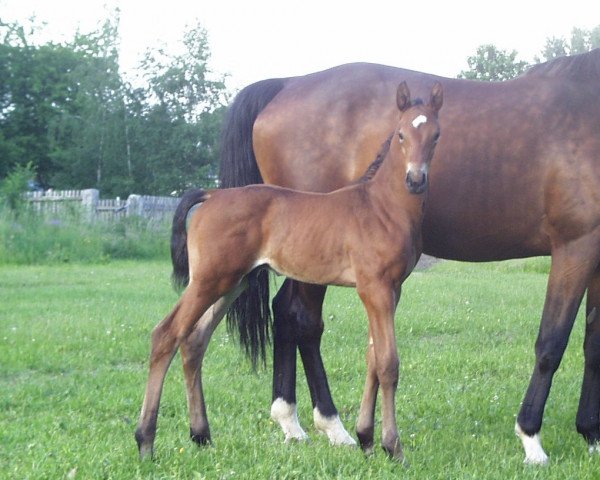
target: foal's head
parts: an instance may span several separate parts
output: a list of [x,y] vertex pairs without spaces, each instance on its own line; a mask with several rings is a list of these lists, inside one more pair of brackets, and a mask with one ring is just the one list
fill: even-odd
[[438,120],[438,114],[443,102],[443,92],[441,84],[437,81],[433,86],[428,104],[418,100],[411,102],[410,92],[405,81],[398,86],[397,95],[397,105],[400,111],[399,122],[393,135],[391,148],[401,155],[406,169],[405,185],[411,194],[421,194],[428,188],[428,170],[440,132]]

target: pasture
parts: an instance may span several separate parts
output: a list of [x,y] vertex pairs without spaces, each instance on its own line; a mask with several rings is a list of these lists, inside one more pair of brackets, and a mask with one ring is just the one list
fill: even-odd
[[[581,348],[584,319],[580,313],[548,401],[542,437],[551,461],[548,467],[523,466],[523,450],[512,429],[534,361],[533,348],[545,291],[547,259],[473,265],[442,261],[426,271],[416,272],[406,281],[395,324],[401,362],[397,402],[398,423],[409,466],[392,463],[379,447],[370,458],[356,448],[330,447],[312,426],[312,407],[303,377],[298,388],[299,419],[312,440],[307,444],[282,445],[283,435],[269,417],[271,398],[271,366],[254,373],[233,339],[229,337],[223,323],[213,336],[204,364],[204,384],[214,446],[199,449],[188,438],[188,420],[183,377],[178,356],[166,380],[159,419],[155,462],[139,462],[133,436],[146,380],[151,328],[170,310],[178,297],[170,286],[170,265],[166,262],[113,262],[102,265],[0,266],[0,478],[107,478],[208,479],[237,478],[400,478],[417,479],[598,478],[600,457],[589,457],[586,444],[574,429],[583,363]],[[331,388],[343,422],[353,435],[364,381],[367,321],[354,289],[331,288],[328,293],[324,311],[326,327],[322,348]]]

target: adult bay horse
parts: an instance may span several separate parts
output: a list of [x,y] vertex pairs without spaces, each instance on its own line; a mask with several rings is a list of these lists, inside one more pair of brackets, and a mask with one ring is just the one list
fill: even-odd
[[[548,460],[540,441],[543,412],[554,374],[559,365],[582,298],[587,289],[587,316],[584,347],[585,365],[576,425],[592,450],[598,450],[600,439],[600,267],[600,50],[560,59],[535,66],[517,79],[500,83],[441,78],[433,75],[373,64],[351,64],[300,77],[266,80],[247,87],[238,94],[230,109],[223,136],[221,176],[224,187],[261,182],[323,193],[350,183],[362,173],[387,136],[387,127],[395,114],[390,102],[399,79],[406,78],[416,94],[427,91],[436,80],[444,85],[445,105],[439,119],[444,130],[431,171],[431,191],[423,228],[424,252],[441,258],[468,261],[489,261],[551,254],[552,264],[535,351],[535,367],[516,422],[516,431],[523,443],[527,463],[544,463]],[[280,404],[288,407],[289,416],[274,415],[288,437],[303,438],[306,434],[297,422],[295,389],[296,349],[300,352],[307,378],[318,428],[326,432],[333,443],[345,443],[347,439],[329,391],[319,349],[323,325],[321,314],[325,288],[287,280],[274,299],[274,368],[273,413],[281,412]],[[259,325],[256,320],[246,320],[245,325]],[[240,309],[236,319],[246,318]]]
[[[152,455],[160,399],[164,378],[177,348],[181,347],[190,413],[192,439],[201,444],[211,441],[201,382],[202,360],[212,333],[224,315],[227,307],[245,287],[244,277],[259,266],[266,266],[290,278],[313,284],[355,286],[366,310],[369,322],[369,338],[367,378],[358,420],[359,439],[365,448],[373,448],[375,402],[379,385],[382,391],[382,445],[391,456],[399,460],[404,459],[395,420],[395,393],[398,380],[398,360],[394,327],[394,316],[402,282],[411,272],[421,253],[421,226],[428,182],[428,170],[440,132],[437,117],[444,99],[440,83],[433,85],[429,103],[411,102],[407,83],[398,85],[396,98],[398,121],[374,174],[371,170],[363,182],[328,193],[307,193],[269,185],[259,185],[208,192],[193,190],[184,195],[176,212],[173,225],[172,251],[176,274],[188,281],[187,286],[175,308],[153,331],[149,378],[136,435],[141,456]],[[202,205],[194,214],[186,235],[186,216],[195,204]]]

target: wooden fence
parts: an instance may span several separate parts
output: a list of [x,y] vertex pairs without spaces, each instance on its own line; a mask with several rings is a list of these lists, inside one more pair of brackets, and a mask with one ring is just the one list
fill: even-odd
[[81,215],[89,221],[113,221],[123,218],[135,216],[158,221],[172,217],[180,198],[172,197],[147,196],[131,194],[126,200],[118,197],[114,199],[99,199],[99,190],[93,189],[85,190],[64,190],[60,191],[50,190],[42,192],[29,192],[27,198],[33,210],[45,216],[59,216],[69,214]]

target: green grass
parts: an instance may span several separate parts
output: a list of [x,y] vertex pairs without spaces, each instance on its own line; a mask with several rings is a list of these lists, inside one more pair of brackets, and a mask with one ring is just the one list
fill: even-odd
[[[284,445],[281,430],[270,420],[271,366],[255,374],[222,324],[214,334],[204,365],[204,381],[214,447],[198,448],[188,440],[187,406],[179,358],[175,359],[166,381],[159,420],[155,462],[139,462],[133,435],[146,381],[150,331],[177,300],[169,282],[169,265],[165,262],[116,262],[98,265],[0,266],[0,478],[31,479],[79,478],[83,479],[344,478],[472,479],[597,478],[600,458],[592,457],[574,427],[583,363],[581,350],[583,321],[580,315],[547,405],[543,435],[544,445],[552,460],[548,468],[523,466],[523,451],[513,432],[514,421],[533,366],[533,348],[545,291],[547,262],[535,261],[474,265],[444,262],[425,272],[414,272],[405,285],[397,319],[397,335],[401,360],[401,376],[397,399],[397,417],[409,466],[394,464],[378,449],[372,457],[365,457],[358,449],[333,447],[312,427],[312,409],[301,367],[298,386],[299,418],[312,440],[307,444]],[[331,387],[343,421],[352,434],[358,410],[365,372],[366,322],[359,300],[352,289],[329,289],[325,310],[326,329],[322,349]]]

